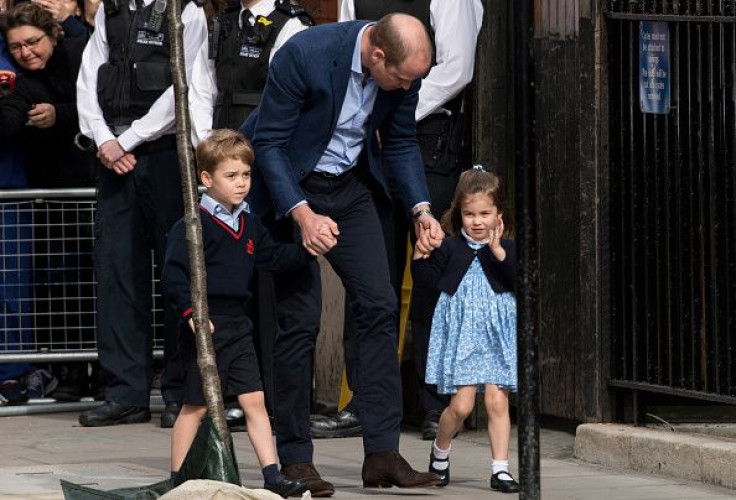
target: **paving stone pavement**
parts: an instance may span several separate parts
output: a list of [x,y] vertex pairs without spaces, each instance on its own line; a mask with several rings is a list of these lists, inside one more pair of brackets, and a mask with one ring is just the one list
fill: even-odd
[[[150,423],[102,428],[82,428],[77,422],[77,413],[50,413],[37,415],[0,417],[0,499],[30,499],[49,500],[62,498],[59,480],[64,479],[106,489],[150,484],[168,476],[170,430],[157,428],[157,413]],[[573,458],[574,435],[560,431],[541,429],[541,498],[552,500],[655,499],[693,500],[736,497],[736,491],[658,475],[647,475],[590,465]],[[361,499],[371,496],[480,499],[516,497],[490,491],[488,486],[490,455],[487,435],[482,432],[465,432],[454,441],[451,458],[453,482],[446,488],[416,490],[384,489],[363,489],[360,477],[362,458],[360,438],[315,440],[315,462],[323,476],[337,486],[336,499]],[[245,433],[234,433],[234,439],[242,477],[246,486],[258,487],[261,483],[259,468]],[[426,469],[430,442],[422,441],[417,430],[407,429],[402,433],[401,452],[417,468]],[[517,472],[516,437],[512,436],[512,471]]]

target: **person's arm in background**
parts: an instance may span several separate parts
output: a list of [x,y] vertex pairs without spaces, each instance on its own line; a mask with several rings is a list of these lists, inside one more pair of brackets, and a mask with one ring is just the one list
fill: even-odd
[[79,127],[82,134],[94,140],[98,148],[103,144],[116,139],[106,123],[103,113],[98,101],[97,88],[97,79],[99,67],[108,61],[109,51],[106,37],[105,18],[104,9],[100,7],[96,13],[95,22],[96,28],[85,49],[82,58],[82,62],[77,80],[77,106],[79,117]]
[[[57,50],[63,46],[63,54],[58,54],[64,57],[65,65],[68,71],[63,74],[63,78],[70,78],[74,81],[76,81],[81,65],[82,54],[86,44],[86,38],[79,37],[75,38],[65,38],[63,44],[57,45]],[[68,131],[71,130],[77,131],[79,126],[79,119],[76,102],[76,91],[63,101],[59,101],[55,103],[56,111],[56,122],[53,126],[59,129]]]
[[65,37],[88,37],[89,33],[86,27],[80,19],[76,17],[77,6],[76,2],[70,2],[66,0],[30,0],[52,14],[55,20],[60,23],[64,31]]
[[269,65],[274,56],[283,45],[287,41],[294,35],[310,27],[304,24],[303,24],[297,16],[289,19],[279,33],[274,43],[274,45],[269,56]]
[[418,121],[439,110],[442,106],[460,93],[472,80],[474,69],[477,40],[482,24],[483,16],[483,7],[480,0],[435,0],[430,3],[430,22],[433,28],[436,54],[436,62],[422,82],[415,116]]
[[18,139],[25,129],[27,120],[27,114],[31,107],[30,97],[26,96],[23,88],[18,88],[16,84],[14,92],[0,98],[0,144],[4,147],[10,146]]
[[218,92],[216,82],[215,61],[209,58],[209,44],[206,37],[194,60],[190,86],[188,95],[192,126],[192,140],[194,148],[211,133],[213,124],[214,105]]
[[340,12],[338,16],[338,22],[350,21],[355,20],[355,13],[354,0],[342,0],[341,5]]

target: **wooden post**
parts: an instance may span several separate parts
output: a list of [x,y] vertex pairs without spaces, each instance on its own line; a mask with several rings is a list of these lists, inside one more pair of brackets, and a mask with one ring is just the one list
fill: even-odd
[[208,411],[220,435],[227,453],[231,454],[230,435],[225,417],[223,400],[209,320],[205,269],[202,238],[202,231],[198,207],[198,191],[193,154],[190,142],[191,127],[187,96],[188,90],[185,70],[183,36],[183,24],[181,20],[182,0],[168,0],[167,12],[171,52],[171,68],[175,102],[177,148],[180,167],[184,203],[186,234],[188,244],[191,274],[191,291],[196,334],[197,361],[202,377],[203,389]]

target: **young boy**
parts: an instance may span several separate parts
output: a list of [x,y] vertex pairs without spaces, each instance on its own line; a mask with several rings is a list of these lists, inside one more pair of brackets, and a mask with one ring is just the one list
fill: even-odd
[[[250,213],[245,198],[250,190],[253,150],[244,136],[233,130],[216,130],[198,146],[196,153],[201,182],[208,190],[201,198],[200,211],[207,278],[207,290],[214,346],[224,396],[236,396],[246,416],[248,435],[263,471],[264,487],[284,497],[300,495],[308,488],[304,482],[288,480],[279,470],[253,342],[252,324],[244,310],[250,295],[248,286],[254,267],[273,270],[302,266],[311,258],[298,244],[285,245],[274,242],[256,216]],[[173,428],[171,467],[173,476],[179,470],[196,434],[200,421],[207,414],[201,379],[197,364],[190,292],[190,275],[184,221],[180,220],[173,227],[168,237],[163,277],[168,299],[184,320],[179,337],[186,378],[183,407]]]

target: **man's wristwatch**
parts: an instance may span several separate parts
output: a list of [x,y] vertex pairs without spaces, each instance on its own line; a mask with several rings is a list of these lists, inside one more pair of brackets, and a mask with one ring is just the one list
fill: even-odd
[[433,214],[430,209],[426,208],[417,211],[412,214],[412,221],[417,222],[421,216],[426,214],[427,215],[434,217]]

